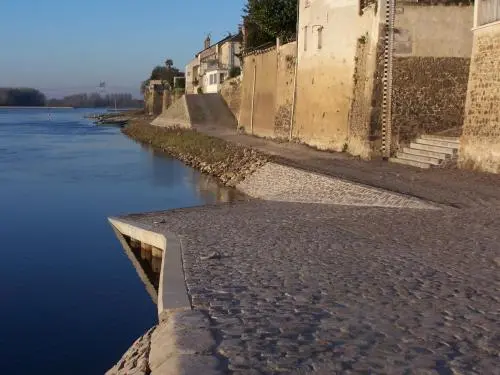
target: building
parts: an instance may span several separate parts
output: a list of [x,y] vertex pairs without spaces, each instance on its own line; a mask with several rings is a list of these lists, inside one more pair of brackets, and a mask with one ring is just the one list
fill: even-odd
[[465,117],[459,157],[459,163],[462,167],[496,173],[500,173],[500,40],[500,0],[475,0],[475,18],[473,32],[473,43],[466,103],[465,110]]
[[196,54],[194,59],[186,66],[186,93],[196,93],[200,90],[204,93],[215,93],[219,91],[224,80],[227,79],[232,69],[240,67],[240,60],[237,55],[241,52],[241,42],[242,40],[241,33],[234,35],[229,35],[223,39],[217,42],[212,44],[210,37],[205,38],[204,49]]
[[[397,1],[388,2],[381,0],[360,0],[355,2],[332,0],[299,0],[298,55],[296,101],[293,137],[316,147],[339,151],[343,150],[366,158],[381,153],[388,156],[411,138],[430,131],[442,131],[462,124],[472,37],[473,7],[463,4],[449,5],[439,1]],[[391,20],[390,7],[394,12]],[[388,50],[396,51],[390,56]]]

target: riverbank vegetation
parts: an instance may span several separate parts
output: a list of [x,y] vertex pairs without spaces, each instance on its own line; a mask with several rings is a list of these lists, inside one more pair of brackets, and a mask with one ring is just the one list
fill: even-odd
[[229,186],[234,186],[266,162],[267,158],[257,151],[247,147],[241,146],[191,130],[183,129],[170,129],[152,126],[146,121],[135,120],[122,130],[124,134],[141,143],[150,145],[155,148],[163,151],[202,172],[217,177],[220,181]]

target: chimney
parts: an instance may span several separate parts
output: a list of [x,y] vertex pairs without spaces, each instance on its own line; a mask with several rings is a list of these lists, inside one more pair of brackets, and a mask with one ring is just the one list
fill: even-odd
[[206,49],[210,47],[211,43],[211,41],[210,34],[208,35],[207,36],[204,42],[204,49]]

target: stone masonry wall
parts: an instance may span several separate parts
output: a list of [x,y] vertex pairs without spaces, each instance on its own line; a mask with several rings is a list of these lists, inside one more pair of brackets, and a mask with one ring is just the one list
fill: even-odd
[[474,41],[470,72],[469,84],[465,114],[465,118],[459,156],[459,163],[461,167],[496,173],[500,173],[500,24],[495,24],[474,31]]
[[241,76],[230,79],[226,80],[223,84],[220,93],[224,99],[229,108],[237,120],[239,116],[241,104]]
[[404,2],[400,5],[400,11],[396,14],[394,43],[393,107],[392,152],[424,133],[439,133],[455,136],[460,135],[462,126],[472,45],[473,6],[461,5],[451,2],[447,5],[435,3],[422,5]]
[[394,65],[393,118],[393,139],[401,144],[407,143],[424,133],[438,133],[452,129],[458,129],[462,126],[468,78],[470,59],[457,57],[397,57]]

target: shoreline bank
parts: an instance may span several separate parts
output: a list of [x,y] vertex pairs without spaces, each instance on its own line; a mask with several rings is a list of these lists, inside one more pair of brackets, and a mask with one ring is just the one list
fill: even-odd
[[122,131],[128,137],[140,143],[146,144],[166,153],[203,173],[213,176],[226,186],[234,187],[269,161],[268,157],[261,153],[249,147],[241,146],[191,130],[181,129],[169,129],[157,127],[150,125],[148,120],[132,119]]

